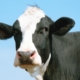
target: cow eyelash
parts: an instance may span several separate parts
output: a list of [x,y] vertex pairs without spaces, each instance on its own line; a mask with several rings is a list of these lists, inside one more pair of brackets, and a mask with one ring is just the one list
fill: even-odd
[[46,31],[48,31],[48,28],[46,27],[43,29]]
[[38,32],[40,33],[47,32],[49,30],[47,29],[49,28],[45,27],[43,28]]

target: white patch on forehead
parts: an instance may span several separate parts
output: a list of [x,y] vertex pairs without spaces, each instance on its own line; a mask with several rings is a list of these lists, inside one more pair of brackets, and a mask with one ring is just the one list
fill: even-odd
[[[40,9],[38,7],[34,6],[35,7],[28,7],[28,8],[18,19],[21,30],[21,31],[23,35],[22,36],[23,38],[20,49],[18,50],[22,50],[22,47],[24,49],[25,48],[29,50],[28,48],[33,49],[35,48],[33,43],[32,40],[32,34],[35,32],[37,23],[39,23],[41,19],[41,18],[45,17],[45,16],[44,12]],[[27,43],[26,44],[26,42],[27,42]]]
[[21,30],[23,33],[26,29],[30,28],[31,29],[32,27],[33,31],[36,29],[36,25],[39,21],[40,23],[41,18],[45,17],[45,16],[44,12],[40,9],[38,7],[34,6],[35,7],[28,7],[28,8],[18,19],[21,29]]

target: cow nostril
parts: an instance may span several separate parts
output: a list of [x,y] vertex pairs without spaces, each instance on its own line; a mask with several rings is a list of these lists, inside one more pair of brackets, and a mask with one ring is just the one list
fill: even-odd
[[34,54],[33,52],[31,55],[31,58]]
[[20,53],[21,52],[17,52],[18,59],[19,58],[21,58],[22,57]]
[[36,52],[34,51],[32,52],[30,57],[34,57]]

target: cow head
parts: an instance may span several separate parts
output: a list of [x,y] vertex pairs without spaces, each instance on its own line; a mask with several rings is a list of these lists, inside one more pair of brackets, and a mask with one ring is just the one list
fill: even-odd
[[40,67],[44,64],[45,68],[49,63],[50,59],[50,50],[49,39],[49,35],[55,34],[56,35],[60,36],[64,35],[73,27],[75,22],[74,21],[73,19],[66,17],[62,17],[57,20],[58,21],[53,22],[49,17],[44,14],[44,13],[40,8],[36,7],[29,7],[15,22],[13,25],[13,26],[8,25],[3,23],[0,23],[0,39],[7,39],[13,36],[15,41],[16,47],[16,54],[14,62],[15,67],[16,66],[20,66],[20,67],[28,70],[29,71],[34,68],[34,70],[35,70]]

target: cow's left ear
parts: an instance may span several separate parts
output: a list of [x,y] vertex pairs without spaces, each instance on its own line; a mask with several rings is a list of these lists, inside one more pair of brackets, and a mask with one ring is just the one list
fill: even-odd
[[54,34],[60,36],[64,35],[75,25],[75,21],[73,19],[66,17],[62,17],[60,18],[52,24],[50,26],[50,34]]
[[9,25],[4,23],[0,23],[0,39],[7,39],[12,37],[13,35],[13,27]]

